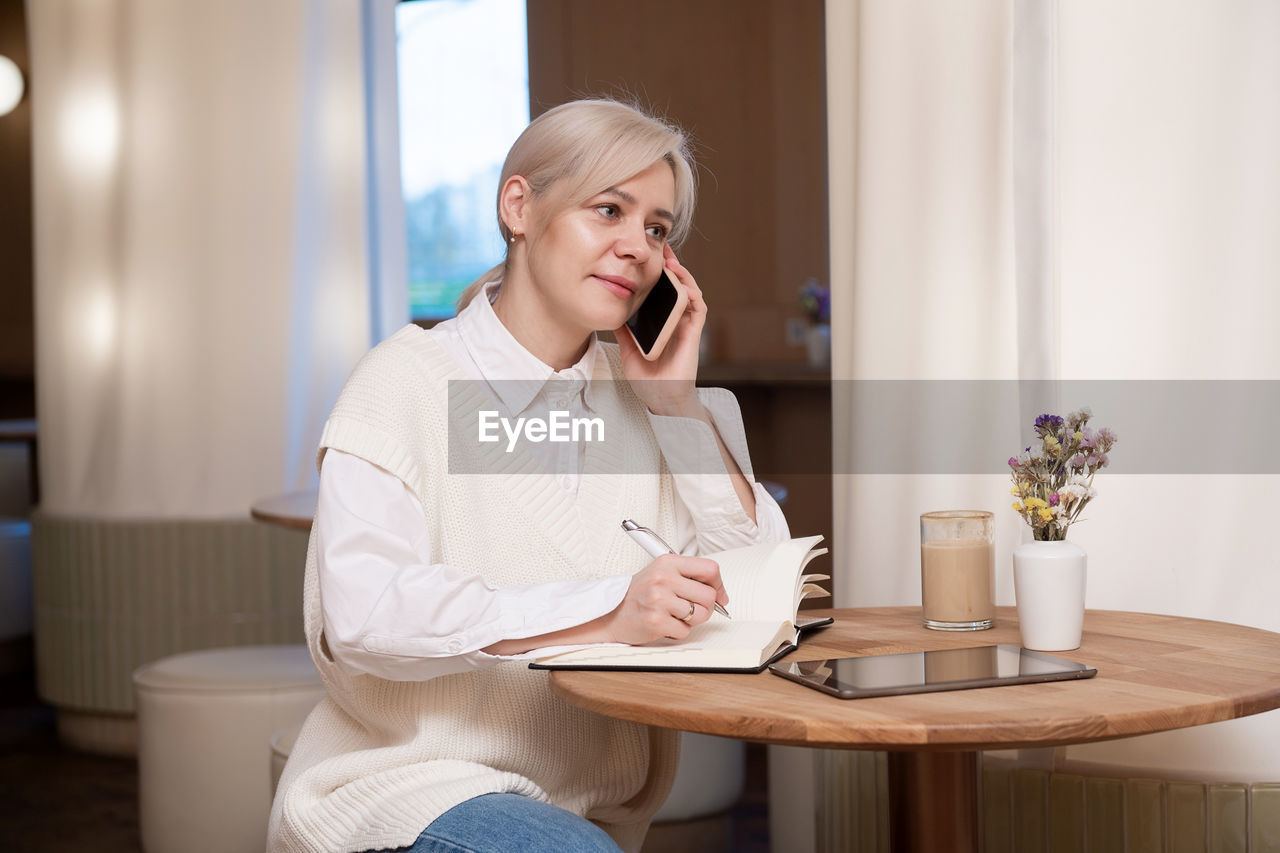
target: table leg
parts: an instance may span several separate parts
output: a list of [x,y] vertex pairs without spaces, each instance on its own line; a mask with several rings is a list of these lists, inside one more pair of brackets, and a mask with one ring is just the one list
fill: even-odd
[[979,821],[980,807],[978,753],[973,751],[938,751],[934,752],[888,752],[888,788],[890,799],[890,845],[895,853],[930,851],[934,853],[977,853],[980,849]]

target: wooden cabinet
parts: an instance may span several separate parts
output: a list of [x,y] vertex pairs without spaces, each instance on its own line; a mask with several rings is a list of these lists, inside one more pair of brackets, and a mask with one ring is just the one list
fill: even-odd
[[698,279],[710,305],[708,331],[712,360],[731,364],[804,362],[804,348],[785,342],[786,318],[800,318],[796,291],[808,276],[828,281],[823,0],[653,0],[640,4],[618,0],[528,0],[531,113],[535,116],[560,103],[591,94],[636,100],[664,114],[692,134],[700,168],[700,192],[694,232],[681,249],[681,258]]
[[828,282],[823,0],[654,0],[641,4],[619,0],[528,0],[531,112],[535,117],[554,105],[579,97],[601,95],[632,99],[665,114],[692,134],[700,167],[700,191],[694,231],[681,250],[681,258],[697,278],[709,304],[709,362],[702,371],[701,384],[728,387],[739,399],[758,477],[779,482],[789,491],[784,509],[795,535],[822,533],[830,541],[832,529],[830,375],[804,367],[805,348],[786,343],[786,320],[801,317],[796,291],[807,276]]

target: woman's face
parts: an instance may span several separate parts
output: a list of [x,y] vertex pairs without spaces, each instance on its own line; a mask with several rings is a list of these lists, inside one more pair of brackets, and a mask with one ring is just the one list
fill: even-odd
[[663,247],[674,223],[675,185],[672,169],[665,161],[659,161],[643,171],[572,208],[555,214],[534,231],[528,244],[528,269],[535,288],[559,323],[587,334],[593,331],[617,329],[633,313],[656,282],[664,264]]

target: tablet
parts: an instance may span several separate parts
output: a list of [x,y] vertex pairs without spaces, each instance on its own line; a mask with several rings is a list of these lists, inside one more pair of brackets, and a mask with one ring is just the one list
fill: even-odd
[[1087,678],[1097,675],[1096,669],[1083,664],[1011,645],[1003,644],[965,648],[809,661],[773,663],[768,668],[775,674],[840,698],[850,699]]

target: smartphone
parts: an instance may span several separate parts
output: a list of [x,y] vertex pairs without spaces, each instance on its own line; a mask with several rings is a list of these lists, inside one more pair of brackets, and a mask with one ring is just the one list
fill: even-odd
[[999,645],[811,661],[774,663],[769,668],[773,673],[842,699],[850,699],[1087,678],[1097,675],[1097,669],[1074,661],[1006,644]]
[[688,296],[683,287],[678,287],[664,267],[657,282],[634,313],[626,322],[625,327],[646,360],[656,360],[661,354],[672,334],[688,303]]

